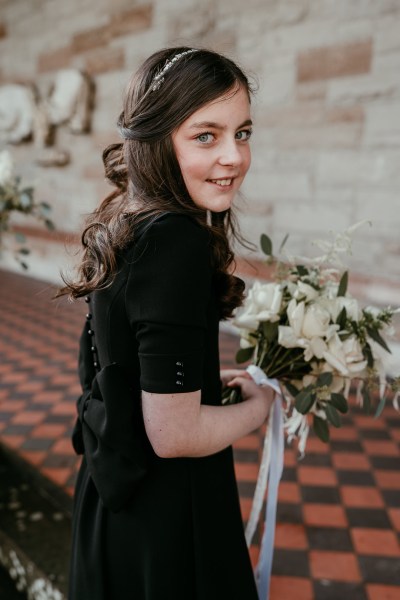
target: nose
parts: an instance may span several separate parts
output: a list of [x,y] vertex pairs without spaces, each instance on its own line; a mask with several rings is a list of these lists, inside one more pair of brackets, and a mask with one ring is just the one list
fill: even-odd
[[219,164],[226,166],[240,166],[244,161],[244,154],[245,148],[238,144],[237,140],[233,139],[226,139],[220,147],[219,160]]

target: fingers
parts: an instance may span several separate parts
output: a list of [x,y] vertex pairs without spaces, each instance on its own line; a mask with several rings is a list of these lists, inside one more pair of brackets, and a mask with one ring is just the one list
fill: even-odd
[[246,371],[242,369],[224,369],[220,371],[220,377],[223,384],[224,385],[228,385],[229,382],[234,378],[240,376],[244,378],[251,379],[252,379],[249,373]]

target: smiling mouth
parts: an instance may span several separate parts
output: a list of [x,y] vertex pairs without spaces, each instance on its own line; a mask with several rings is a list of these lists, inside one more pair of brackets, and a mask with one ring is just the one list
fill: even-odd
[[231,186],[234,180],[233,178],[227,178],[223,179],[214,179],[206,180],[209,182],[217,185],[221,187],[227,187]]

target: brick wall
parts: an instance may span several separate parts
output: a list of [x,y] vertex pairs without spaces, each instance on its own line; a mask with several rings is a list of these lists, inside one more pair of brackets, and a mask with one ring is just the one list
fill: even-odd
[[[253,164],[244,189],[240,218],[245,236],[257,241],[261,232],[268,232],[277,242],[288,232],[292,252],[310,253],[310,240],[327,234],[330,229],[341,230],[360,219],[371,219],[374,227],[359,230],[350,264],[365,287],[395,301],[400,273],[400,0],[249,0],[244,5],[243,0],[136,0],[0,0],[0,82],[34,82],[44,94],[58,69],[68,67],[82,68],[91,74],[97,87],[92,132],[89,136],[74,136],[61,126],[57,133],[57,145],[72,150],[72,161],[67,167],[45,169],[34,166],[34,146],[28,142],[12,148],[22,174],[36,185],[37,197],[51,202],[58,229],[71,233],[78,231],[84,213],[92,209],[108,189],[103,179],[100,155],[104,146],[117,138],[113,125],[120,109],[122,90],[130,75],[150,52],[168,44],[202,44],[228,53],[258,78],[259,88],[253,109],[256,126],[253,145]],[[52,279],[71,258],[65,254],[62,235],[50,240],[34,233],[32,240],[31,274]],[[5,256],[3,263],[11,267],[12,261]]]

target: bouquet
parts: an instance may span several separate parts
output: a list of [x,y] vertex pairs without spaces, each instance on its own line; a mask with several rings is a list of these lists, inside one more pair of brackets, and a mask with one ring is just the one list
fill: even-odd
[[[34,192],[33,187],[22,187],[20,178],[14,174],[14,167],[11,155],[6,149],[0,153],[0,250],[6,248],[3,237],[4,233],[11,230],[10,223],[10,217],[13,212],[17,212],[34,217],[45,224],[48,229],[53,230],[54,226],[49,217],[51,207],[45,202],[35,203],[33,198]],[[31,252],[25,245],[25,236],[19,232],[15,232],[15,237],[18,245],[13,254],[23,269],[27,269],[27,265],[23,258]]]
[[[323,442],[328,442],[330,426],[340,427],[340,414],[348,412],[348,397],[352,384],[356,384],[357,400],[370,413],[376,396],[378,400],[374,409],[376,417],[381,413],[389,396],[397,408],[400,391],[400,377],[389,379],[386,357],[390,351],[385,338],[390,332],[393,317],[398,310],[389,307],[380,310],[372,307],[361,308],[358,301],[348,293],[348,271],[344,268],[340,255],[351,250],[351,235],[363,222],[351,227],[330,242],[319,240],[314,243],[324,252],[315,259],[295,258],[286,253],[285,260],[273,256],[271,240],[265,234],[261,238],[261,247],[274,269],[273,281],[268,283],[256,281],[248,293],[243,308],[233,322],[241,331],[241,347],[236,356],[237,362],[242,363],[251,360],[270,378],[278,379],[286,402],[285,425],[289,443],[294,437],[299,436],[299,451],[304,454],[311,419],[315,433]],[[233,403],[240,400],[237,390],[226,390],[222,403]],[[281,253],[287,240],[287,235],[280,248]]]

